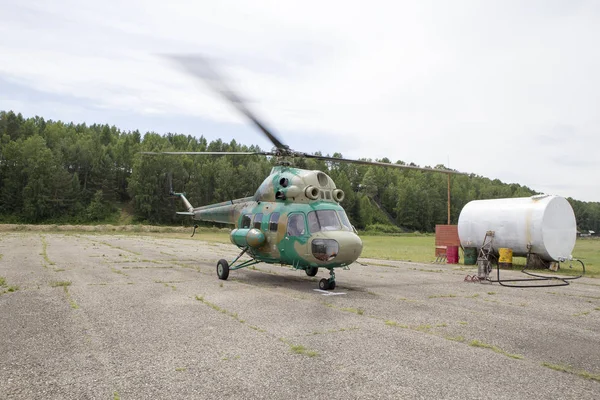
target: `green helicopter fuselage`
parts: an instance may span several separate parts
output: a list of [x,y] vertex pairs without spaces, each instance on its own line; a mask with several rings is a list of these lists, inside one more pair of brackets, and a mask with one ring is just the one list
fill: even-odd
[[343,191],[337,189],[332,179],[322,171],[310,171],[287,166],[276,166],[260,186],[254,196],[195,208],[179,193],[189,211],[178,213],[191,216],[195,220],[232,224],[234,228],[230,235],[231,241],[256,261],[289,265],[297,269],[346,267],[355,261],[360,256],[363,246],[340,203],[344,197]]

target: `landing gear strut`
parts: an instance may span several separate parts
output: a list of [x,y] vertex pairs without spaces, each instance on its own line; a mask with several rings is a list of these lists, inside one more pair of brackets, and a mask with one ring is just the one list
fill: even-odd
[[335,278],[335,274],[333,268],[331,268],[330,271],[330,277],[331,278],[327,279],[324,278],[319,281],[319,288],[322,290],[334,290],[336,286]]

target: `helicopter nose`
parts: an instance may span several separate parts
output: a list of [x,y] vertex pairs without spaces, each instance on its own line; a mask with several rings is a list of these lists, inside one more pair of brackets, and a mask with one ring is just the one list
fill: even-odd
[[363,245],[362,241],[359,236],[352,232],[343,232],[338,239],[339,245],[339,252],[336,258],[336,262],[342,262],[350,264],[357,260],[362,253]]
[[361,239],[354,232],[335,231],[333,232],[322,233],[316,238],[312,242],[313,255],[318,259],[322,261],[331,261],[337,264],[346,265],[353,263],[361,254],[363,246]]

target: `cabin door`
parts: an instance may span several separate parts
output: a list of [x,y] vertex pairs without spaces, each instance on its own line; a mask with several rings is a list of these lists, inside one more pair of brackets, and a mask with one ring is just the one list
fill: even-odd
[[305,217],[303,213],[292,213],[288,215],[286,231],[284,238],[279,243],[279,249],[282,260],[283,261],[295,267],[307,265],[306,264],[305,260],[307,252],[307,247],[308,239],[310,236],[307,229]]

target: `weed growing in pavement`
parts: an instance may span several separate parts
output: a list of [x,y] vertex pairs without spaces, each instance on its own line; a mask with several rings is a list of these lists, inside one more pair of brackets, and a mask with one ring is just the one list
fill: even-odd
[[360,329],[357,327],[352,327],[348,328],[330,329],[326,331],[314,331],[309,334],[305,335],[308,336],[324,334],[335,333],[349,331],[356,330]]
[[63,288],[68,300],[71,307],[71,308],[75,309],[79,309],[80,308],[78,304],[73,300],[67,286],[63,286]]
[[354,313],[358,315],[362,315],[364,314],[364,310],[359,308],[340,308],[341,311],[350,312]]
[[410,327],[407,325],[403,325],[398,323],[398,322],[391,320],[386,320],[384,325],[396,327],[407,329]]
[[470,346],[489,349],[499,354],[501,354],[511,358],[517,359],[521,359],[525,358],[521,355],[519,354],[512,354],[505,351],[501,349],[496,346],[489,344],[476,340],[472,340],[469,344]]
[[442,295],[431,295],[427,298],[433,299],[438,298],[454,298],[458,296],[454,294],[444,294]]
[[280,341],[288,345],[293,353],[307,356],[312,358],[317,356],[320,354],[316,351],[307,349],[305,346],[301,345],[295,345],[289,342],[285,339],[280,337]]
[[227,315],[239,322],[243,324],[245,323],[245,320],[240,319],[237,313],[232,313],[227,310],[222,308],[215,304],[205,300],[204,296],[200,296],[196,295],[195,298],[199,301],[212,308],[217,311]]
[[42,255],[44,259],[48,265],[55,265],[55,263],[50,260],[47,253],[47,247],[48,245],[45,236],[42,235],[41,237],[42,245]]
[[111,271],[114,273],[123,275],[125,276],[129,276],[121,270],[119,270],[115,268],[111,268]]
[[591,313],[591,311],[586,311],[582,312],[573,314],[573,316],[582,316],[587,315]]
[[547,368],[562,372],[576,375],[586,379],[592,380],[600,382],[600,374],[594,374],[584,370],[577,370],[569,366],[548,363],[546,362],[542,362],[541,365]]
[[11,292],[15,292],[15,291],[19,290],[19,286],[13,285],[7,285],[6,280],[4,277],[0,277],[0,288],[5,289],[1,291],[0,290],[0,295]]
[[52,281],[48,284],[52,287],[66,287],[71,285],[73,283],[70,281]]

